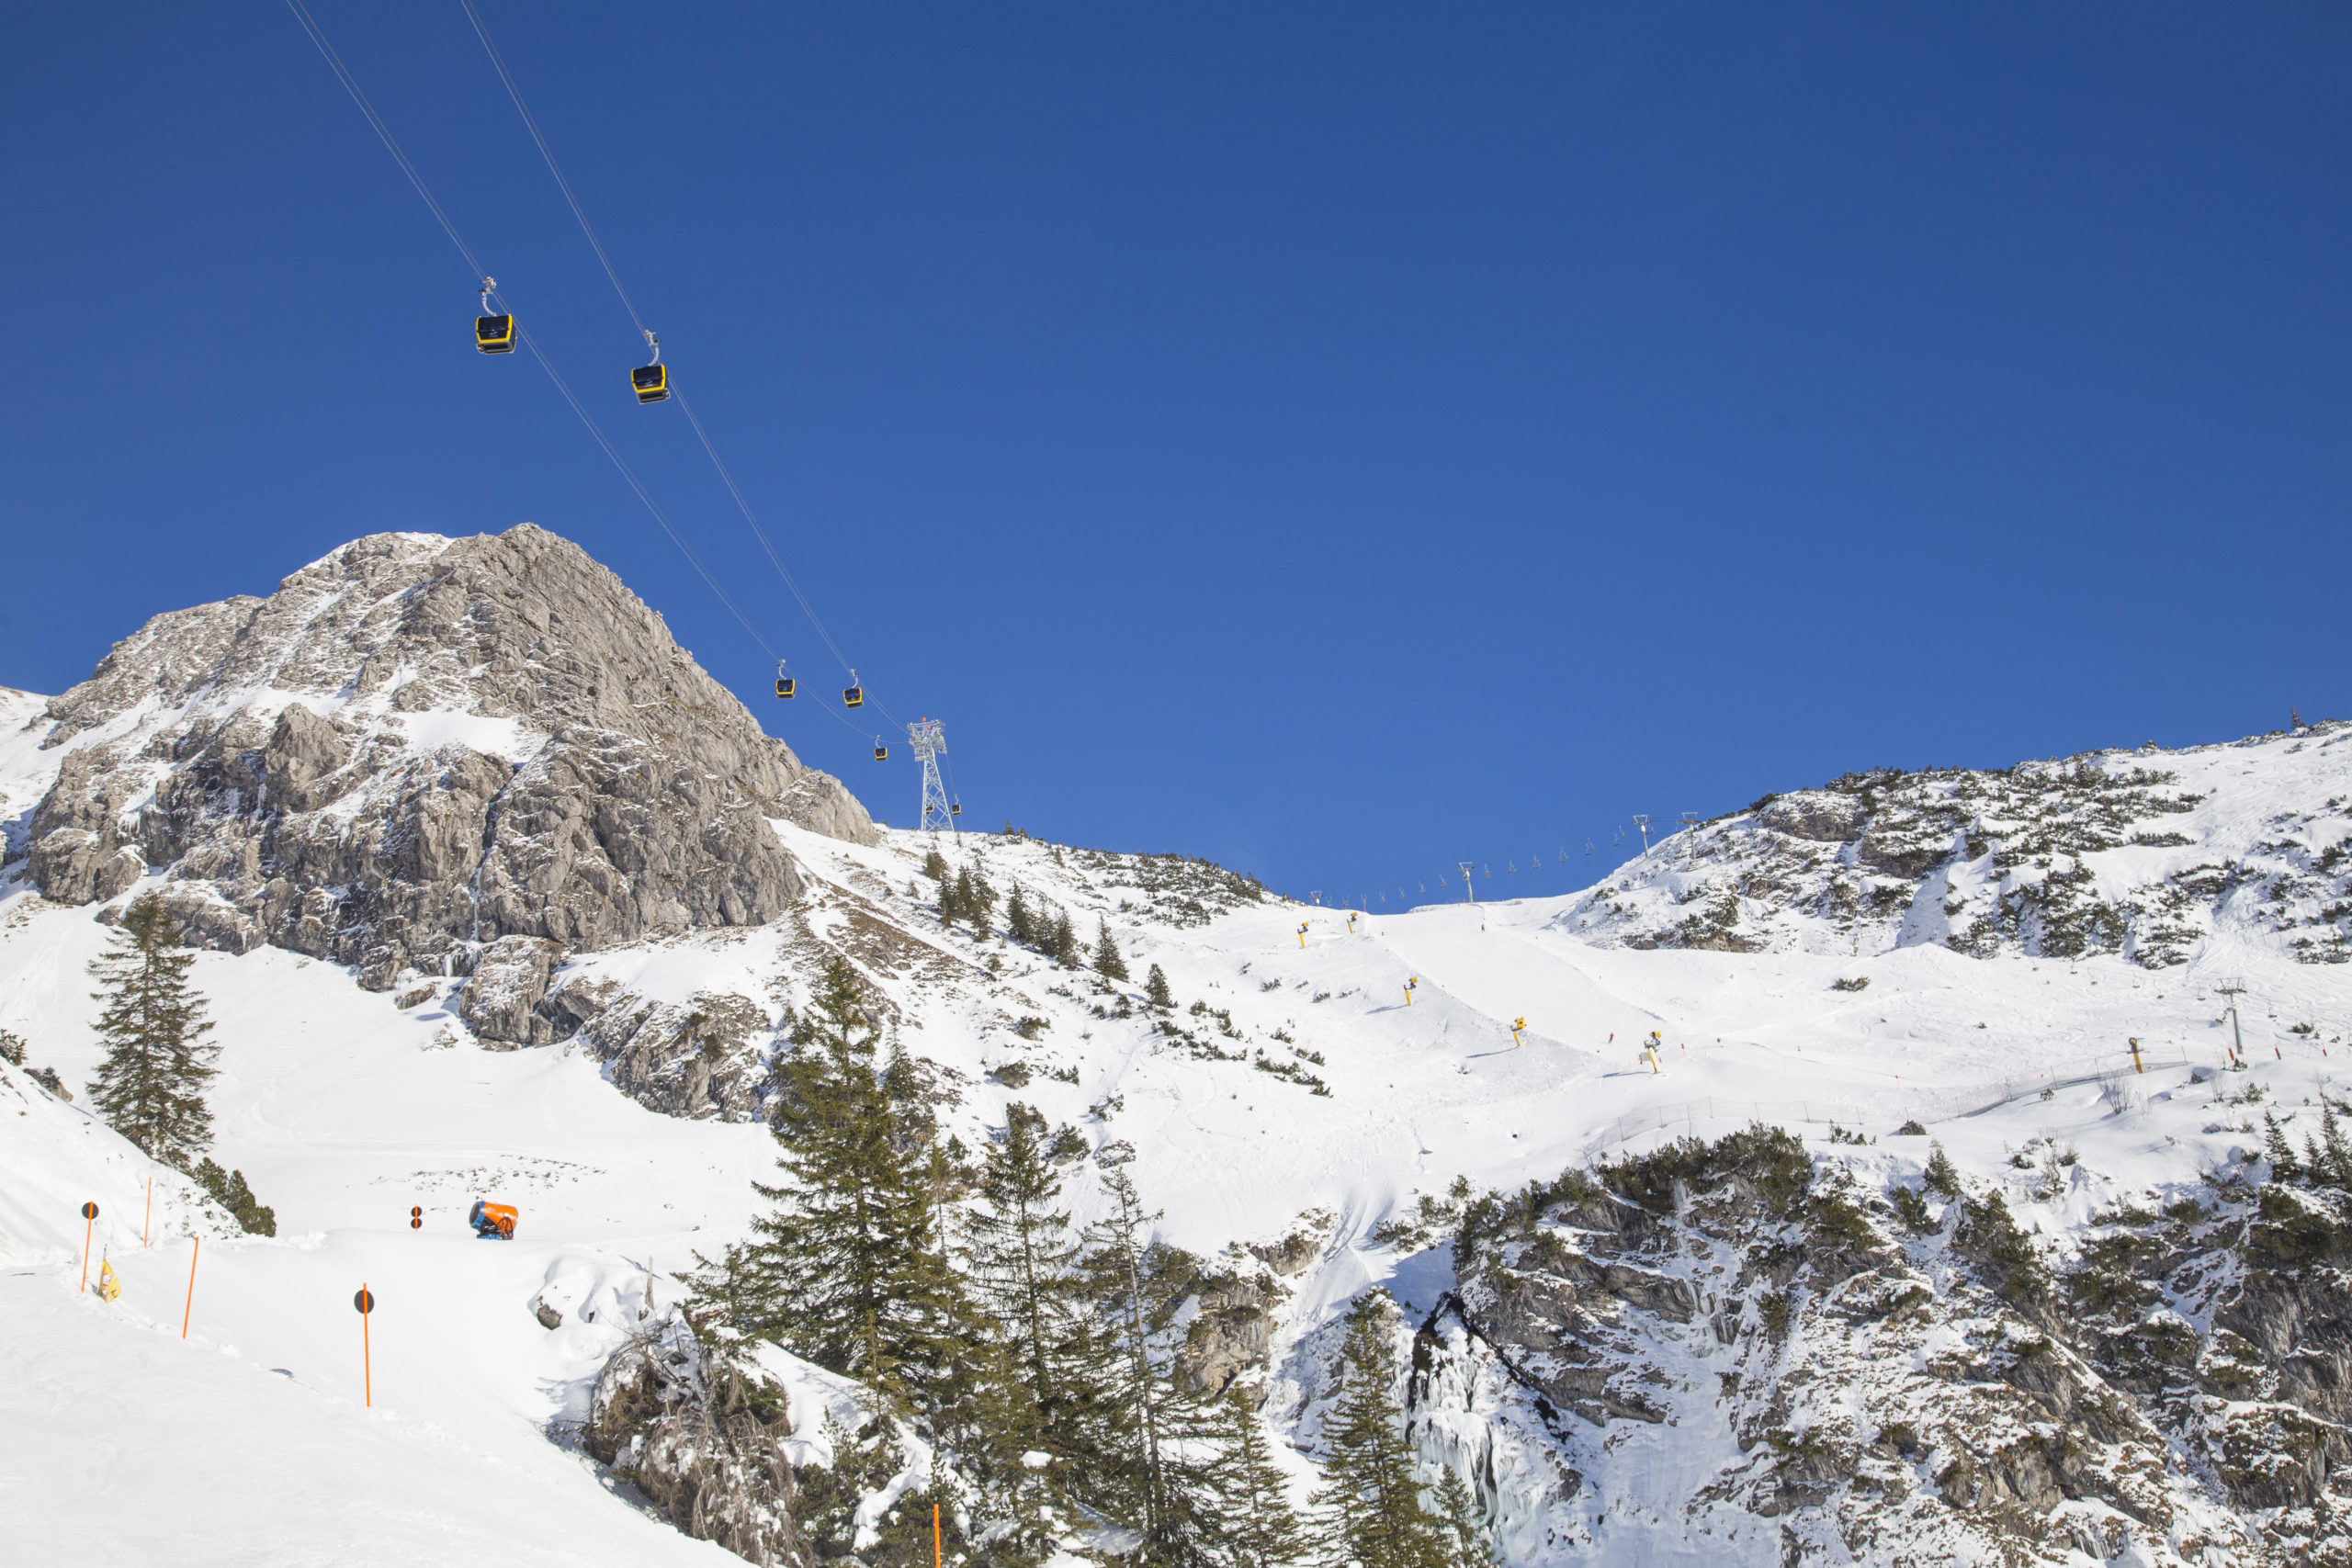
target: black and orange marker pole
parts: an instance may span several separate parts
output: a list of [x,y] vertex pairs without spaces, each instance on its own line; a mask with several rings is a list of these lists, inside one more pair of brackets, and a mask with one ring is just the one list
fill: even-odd
[[86,1290],[87,1277],[87,1257],[90,1249],[95,1219],[99,1214],[99,1207],[93,1201],[85,1201],[81,1210],[81,1213],[85,1220],[85,1244],[81,1273],[81,1283],[77,1288],[77,1294]]
[[368,1407],[372,1407],[372,1373],[368,1323],[375,1303],[373,1296],[364,1283],[354,1298],[354,1305],[363,1319],[363,1402]]

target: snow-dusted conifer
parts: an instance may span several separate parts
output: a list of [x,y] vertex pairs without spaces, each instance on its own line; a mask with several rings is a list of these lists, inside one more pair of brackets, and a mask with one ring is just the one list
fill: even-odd
[[933,1241],[933,1213],[925,1181],[927,1139],[911,1140],[876,1057],[876,1032],[866,1016],[862,984],[847,960],[837,954],[828,960],[812,1007],[800,1016],[794,1052],[777,1066],[779,1087],[774,1126],[786,1183],[753,1187],[775,1209],[752,1221],[752,1237],[731,1247],[696,1284],[700,1304],[730,1328],[778,1343],[831,1370],[862,1379],[889,1397],[910,1394],[908,1355],[933,1329],[942,1265]]
[[958,880],[962,917],[969,921],[976,940],[989,937],[997,895],[976,865],[960,874]]
[[201,1159],[191,1173],[201,1187],[232,1213],[245,1233],[274,1237],[276,1231],[274,1209],[259,1203],[241,1170],[225,1170],[209,1157]]
[[1175,1003],[1171,988],[1160,966],[1155,963],[1148,967],[1145,989],[1148,1002],[1155,1008],[1165,1010],[1172,1009]]
[[204,1041],[211,1027],[187,977],[195,953],[181,944],[181,932],[158,895],[150,891],[131,900],[111,939],[112,946],[88,966],[102,987],[92,998],[105,1005],[96,1029],[107,1044],[104,1062],[88,1085],[93,1105],[110,1124],[151,1157],[189,1170],[210,1143],[210,1117],[203,1091],[214,1074],[219,1047]]
[[1091,1382],[1079,1410],[1083,1458],[1074,1468],[1085,1503],[1142,1533],[1144,1561],[1176,1564],[1199,1559],[1212,1512],[1198,1473],[1184,1459],[1184,1447],[1200,1427],[1197,1398],[1154,1353],[1154,1338],[1166,1329],[1185,1292],[1170,1275],[1189,1274],[1189,1260],[1151,1240],[1149,1228],[1159,1216],[1143,1210],[1138,1193],[1124,1169],[1113,1165],[1103,1176],[1110,1211],[1082,1234],[1086,1249],[1080,1267],[1091,1310],[1080,1359]]
[[1202,1467],[1207,1495],[1204,1554],[1221,1568],[1283,1568],[1304,1562],[1309,1555],[1309,1543],[1302,1520],[1290,1503],[1284,1475],[1272,1461],[1264,1430],[1246,1394],[1237,1386],[1229,1387],[1217,1404],[1213,1433],[1215,1451],[1211,1461]]
[[1044,942],[1046,952],[1059,964],[1067,967],[1077,967],[1080,962],[1081,950],[1067,911],[1056,909]]
[[1098,974],[1109,980],[1125,981],[1129,977],[1128,969],[1105,920],[1098,918],[1098,934],[1093,946],[1093,967]]
[[1450,1465],[1443,1470],[1435,1492],[1438,1516],[1448,1538],[1448,1568],[1492,1568],[1493,1562],[1470,1490]]
[[1329,1452],[1324,1470],[1325,1483],[1313,1497],[1323,1560],[1336,1568],[1449,1568],[1452,1556],[1438,1520],[1422,1508],[1413,1475],[1413,1459],[1403,1434],[1403,1413],[1394,1389],[1396,1369],[1386,1325],[1395,1309],[1385,1292],[1375,1289],[1362,1296],[1351,1311],[1341,1354],[1341,1393],[1324,1427]]
[[1076,1331],[1076,1290],[1070,1269],[1079,1249],[1067,1210],[1057,1206],[1062,1184],[1047,1156],[1047,1123],[1043,1114],[1016,1100],[1008,1106],[1005,1136],[984,1153],[972,1203],[965,1213],[966,1250],[976,1292],[1010,1348],[1025,1393],[1047,1441],[1068,1437],[1069,1401],[1063,1388]]
[[1037,935],[1027,898],[1022,886],[1016,881],[1012,886],[1005,906],[1005,932],[1010,939],[1024,945],[1035,945]]
[[2266,1154],[2270,1165],[2270,1179],[2285,1183],[2295,1182],[2302,1174],[2301,1163],[2295,1155],[2282,1127],[2273,1113],[2265,1111],[2265,1137]]

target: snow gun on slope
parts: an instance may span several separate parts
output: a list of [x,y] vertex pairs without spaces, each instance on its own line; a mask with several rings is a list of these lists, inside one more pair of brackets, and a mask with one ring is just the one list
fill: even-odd
[[479,1201],[473,1204],[469,1216],[469,1222],[480,1237],[512,1240],[519,1213],[514,1206]]

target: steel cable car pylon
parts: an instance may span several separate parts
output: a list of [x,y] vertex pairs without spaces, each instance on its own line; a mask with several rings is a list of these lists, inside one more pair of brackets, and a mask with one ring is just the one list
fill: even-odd
[[910,746],[922,766],[921,798],[918,830],[935,831],[943,828],[955,830],[958,808],[952,805],[943,784],[937,757],[946,750],[942,724],[934,719],[922,718],[907,727]]

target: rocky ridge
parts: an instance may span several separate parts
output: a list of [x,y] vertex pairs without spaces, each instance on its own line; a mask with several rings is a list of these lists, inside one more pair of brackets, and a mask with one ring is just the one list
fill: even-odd
[[[1881,770],[1846,775],[1822,787],[1767,795],[1747,809],[1675,833],[1581,898],[1560,920],[1581,937],[1638,948],[1866,953],[1931,942],[1980,958],[2007,951],[2063,959],[2113,953],[2152,970],[2186,964],[2226,905],[2278,937],[2299,962],[2333,964],[2352,959],[2352,803],[2339,795],[2314,807],[2335,750],[2352,744],[2352,724],[2328,722],[2223,745],[2096,752],[1999,770]],[[2259,792],[2273,809],[2249,818],[2246,798]]]
[[161,615],[116,647],[88,681],[50,702],[25,725],[55,764],[46,794],[7,823],[6,869],[55,904],[102,904],[154,877],[192,942],[234,953],[266,943],[355,966],[364,987],[387,990],[429,975],[480,975],[463,1007],[479,1038],[514,1044],[554,1039],[556,1021],[535,1010],[560,957],[702,928],[761,925],[783,914],[803,885],[772,818],[858,843],[877,838],[868,816],[836,779],[802,764],[677,645],[660,617],[572,543],[528,524],[497,536],[377,535],[357,540],[284,580],[275,592]]
[[1780,1129],[1756,1128],[1710,1143],[1690,1139],[1471,1204],[1453,1242],[1459,1283],[1419,1327],[1396,1318],[1410,1435],[1426,1467],[1455,1469],[1479,1495],[1500,1558],[1522,1563],[1640,1554],[1645,1542],[1713,1540],[1729,1561],[2054,1563],[2076,1562],[2299,1563],[2352,1559],[2352,1510],[2341,1490],[2348,1445],[2343,1381],[2352,1239],[2342,1190],[2290,1186],[2262,1164],[2163,1212],[2110,1212],[2068,1264],[2014,1221],[1999,1186],[1938,1163],[1827,1157]]

